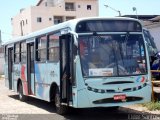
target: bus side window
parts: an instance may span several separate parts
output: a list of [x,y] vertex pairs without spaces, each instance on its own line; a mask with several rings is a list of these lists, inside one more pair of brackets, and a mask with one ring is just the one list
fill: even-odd
[[18,43],[15,44],[14,57],[14,61],[15,63],[19,63],[20,61],[20,44]]
[[27,52],[26,46],[26,42],[22,42],[20,45],[21,50],[19,51],[21,51],[20,55],[20,59],[21,63],[26,63],[26,50]]
[[37,40],[36,45],[36,61],[44,62],[46,59],[46,54],[47,40],[47,36],[41,36],[43,37],[39,37]]
[[59,35],[57,34],[51,34],[53,35],[49,35],[48,47],[47,52],[48,50],[48,59],[49,61],[58,62],[59,60]]

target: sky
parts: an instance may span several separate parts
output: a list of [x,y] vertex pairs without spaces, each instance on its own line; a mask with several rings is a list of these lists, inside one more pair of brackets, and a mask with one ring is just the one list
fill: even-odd
[[17,14],[19,13],[20,9],[30,7],[28,6],[32,6],[36,5],[37,2],[38,4],[38,0],[1,0],[0,5],[0,24],[1,36],[2,42],[8,41],[8,40],[12,38],[12,34],[11,36],[12,33],[11,18]]
[[[120,11],[122,15],[136,15],[136,11],[133,11],[132,7],[136,7],[137,13],[139,15],[160,15],[160,0],[99,0],[99,16],[113,17],[119,15],[117,11]],[[37,4],[39,0],[2,0],[0,6],[0,29],[2,34],[1,37],[3,42],[10,40],[12,37],[12,33],[11,18],[17,14],[19,13],[20,9],[30,7],[28,6],[33,6]],[[105,7],[104,5],[108,5],[110,7]],[[114,10],[110,9],[112,8],[116,10]]]
[[110,16],[108,17],[117,16],[119,15],[118,12],[115,11],[109,8],[107,8],[103,5],[107,5],[113,8],[118,11],[120,11],[122,15],[136,15],[136,11],[133,11],[133,7],[136,7],[137,11],[137,14],[140,15],[160,15],[160,0],[98,0],[100,1],[99,6],[100,4],[100,11],[99,15],[102,16]]

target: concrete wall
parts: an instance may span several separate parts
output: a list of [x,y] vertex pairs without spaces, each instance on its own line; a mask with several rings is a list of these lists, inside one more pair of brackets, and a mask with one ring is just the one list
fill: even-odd
[[0,75],[3,75],[4,73],[4,54],[2,53],[0,53]]
[[[53,25],[53,20],[52,14],[54,11],[53,12],[53,7],[38,6],[34,6],[33,8],[32,6],[31,12],[31,16],[30,14],[31,18],[31,31],[29,32],[32,32],[45,28]],[[42,22],[37,22],[37,18],[40,17],[42,20]],[[49,18],[52,18],[51,22],[49,19]]]
[[23,10],[18,14],[12,18],[12,31],[13,37],[21,36],[21,34],[25,35],[30,33],[31,31],[31,8],[33,7],[28,7],[30,8],[27,8]]
[[5,63],[4,58],[4,52],[3,47],[0,46],[0,75],[4,75],[4,61]]

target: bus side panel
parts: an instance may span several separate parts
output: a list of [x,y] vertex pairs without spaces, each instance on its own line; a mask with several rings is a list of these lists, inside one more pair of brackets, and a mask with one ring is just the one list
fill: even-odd
[[9,84],[8,75],[8,65],[9,64],[5,63],[5,68],[4,66],[5,74],[5,85],[8,89],[9,88]]
[[28,95],[28,88],[27,75],[27,65],[25,64],[21,64],[21,68],[20,72],[21,71],[20,75],[21,77],[20,76],[22,83],[23,87],[24,95]]
[[50,88],[52,83],[54,82],[59,86],[60,73],[59,72],[59,63],[36,63],[35,66],[35,75],[36,89],[35,87],[36,91],[35,89],[36,93],[36,97],[40,99],[47,100],[45,101],[50,101]]
[[[52,83],[56,83],[59,87],[60,83],[60,66],[59,62],[57,63],[47,63],[47,77],[48,79],[47,84],[51,85]],[[49,94],[50,92],[50,88],[48,92]],[[54,92],[56,91],[52,91],[52,93]],[[50,99],[50,96],[49,97]]]
[[47,84],[47,67],[46,63],[36,63],[35,66],[35,93],[37,98],[45,100],[47,100],[48,102],[49,98],[49,91],[48,93],[50,86],[51,85]]
[[47,65],[47,69],[48,73],[47,71],[48,80],[48,84],[52,84],[54,81],[59,87],[60,81],[60,66],[59,62],[57,63],[48,63]]
[[12,87],[14,91],[18,92],[17,91],[17,82],[20,77],[20,66],[22,65],[18,64],[14,64],[13,75],[13,87]]

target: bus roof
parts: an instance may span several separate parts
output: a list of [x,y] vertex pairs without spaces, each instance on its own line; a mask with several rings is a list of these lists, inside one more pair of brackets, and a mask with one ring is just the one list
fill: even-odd
[[136,21],[140,23],[138,24],[141,24],[140,21],[136,19],[132,18],[122,17],[111,17],[113,18],[107,17],[86,17],[84,18],[80,18],[74,19],[67,21],[64,22],[59,24],[48,27],[34,32],[30,33],[26,35],[15,38],[13,38],[13,39],[9,41],[4,43],[3,45],[11,44],[16,42],[20,42],[20,41],[34,38],[34,37],[49,33],[54,32],[55,30],[55,32],[62,29],[69,28],[73,31],[75,31],[76,24],[81,21],[90,20],[127,20]]

